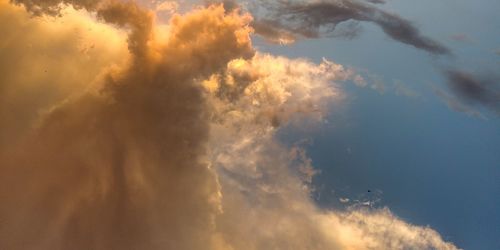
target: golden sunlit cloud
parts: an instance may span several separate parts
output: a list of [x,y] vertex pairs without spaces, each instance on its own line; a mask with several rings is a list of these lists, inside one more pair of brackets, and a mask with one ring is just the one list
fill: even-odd
[[0,132],[0,249],[145,249],[212,249],[216,250],[299,249],[456,249],[455,245],[443,241],[438,233],[429,228],[410,225],[384,209],[375,211],[354,209],[342,212],[317,208],[310,196],[312,176],[316,173],[305,151],[299,146],[288,148],[276,139],[276,133],[288,125],[302,126],[306,122],[321,123],[329,110],[342,102],[344,95],[340,81],[361,79],[356,72],[326,59],[318,64],[302,59],[291,59],[257,52],[251,42],[251,15],[238,10],[226,11],[221,4],[197,8],[185,14],[177,14],[175,4],[158,8],[174,13],[168,25],[156,26],[154,12],[143,9],[133,2],[110,1],[14,1],[24,5],[16,5],[0,0],[0,26],[5,38],[0,43]]

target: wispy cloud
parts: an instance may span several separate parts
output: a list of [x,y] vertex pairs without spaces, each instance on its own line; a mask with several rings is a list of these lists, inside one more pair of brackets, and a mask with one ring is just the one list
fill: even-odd
[[436,87],[433,88],[435,95],[440,98],[448,107],[450,109],[454,111],[463,113],[471,117],[477,118],[480,119],[487,120],[487,117],[481,112],[475,108],[467,105],[460,101],[456,96],[452,95],[446,91],[443,90]]
[[499,48],[495,50],[494,51],[495,54],[500,56],[500,48]]
[[411,98],[418,98],[422,95],[403,82],[399,80],[394,80],[393,87],[396,94],[397,95],[403,96]]
[[497,114],[500,114],[500,77],[493,75],[475,75],[464,71],[451,69],[453,70],[446,70],[444,73],[446,77],[449,88],[460,100],[468,105],[476,106],[479,105],[487,108]]
[[474,42],[473,41],[473,39],[468,35],[464,33],[458,33],[450,36],[450,40],[451,39],[457,42],[468,43]]
[[[280,0],[272,2],[260,2],[268,10],[268,14],[256,20],[256,23],[267,26],[267,32],[260,32],[260,29],[256,29],[257,33],[274,40],[278,40],[283,33],[288,34],[295,34],[297,38],[303,37],[308,38],[316,38],[334,31],[339,24],[352,20],[374,23],[380,27],[387,35],[395,40],[436,55],[444,55],[452,53],[447,47],[436,41],[423,35],[411,22],[395,14],[380,9],[375,6],[354,0],[322,1],[315,1],[309,2]],[[275,32],[270,32],[271,28]]]
[[385,4],[386,2],[386,0],[365,0],[365,1],[375,4]]

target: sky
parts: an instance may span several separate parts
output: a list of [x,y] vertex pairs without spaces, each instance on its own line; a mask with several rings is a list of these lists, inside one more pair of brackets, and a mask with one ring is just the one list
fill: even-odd
[[296,249],[500,249],[500,34],[500,2],[493,0],[468,1],[464,0],[419,1],[389,0],[198,1],[38,0],[0,0],[0,68],[0,249],[211,249],[215,250]]
[[[364,70],[379,77],[386,89],[383,93],[367,88],[348,86],[351,99],[343,111],[331,113],[330,123],[310,138],[312,142],[307,149],[315,167],[321,170],[315,181],[318,190],[316,196],[317,202],[323,206],[342,207],[341,198],[364,201],[378,201],[376,207],[387,206],[400,217],[420,225],[429,225],[439,231],[447,239],[466,249],[500,249],[500,214],[500,169],[500,123],[497,116],[485,113],[486,118],[475,118],[463,113],[450,110],[442,99],[434,93],[434,88],[443,88],[445,81],[435,65],[451,64],[475,70],[498,71],[500,64],[500,57],[494,53],[500,42],[500,17],[494,13],[500,8],[500,2],[489,1],[389,1],[384,8],[408,18],[417,24],[421,30],[451,47],[457,53],[452,62],[435,58],[390,40],[376,27],[366,24],[360,36],[352,40],[329,38],[304,41],[292,46],[269,47],[263,44],[271,52],[297,57],[307,56],[319,62],[323,57],[332,59],[341,64]],[[400,82],[411,91],[409,96],[397,92]],[[368,189],[379,190],[380,194],[367,194]]]

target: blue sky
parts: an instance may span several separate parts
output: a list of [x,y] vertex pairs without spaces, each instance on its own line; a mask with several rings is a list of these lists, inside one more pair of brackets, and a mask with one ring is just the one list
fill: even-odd
[[[435,94],[434,88],[446,89],[445,81],[440,73],[440,68],[453,66],[475,71],[499,72],[500,56],[494,52],[500,47],[500,1],[389,1],[383,8],[413,21],[421,32],[449,46],[455,52],[453,57],[438,58],[390,39],[376,26],[363,23],[363,31],[360,36],[351,40],[330,38],[300,41],[290,46],[273,46],[258,42],[259,49],[292,57],[307,57],[317,61],[324,57],[341,64],[350,66],[367,75],[374,75],[385,85],[385,92],[381,93],[368,87],[362,88],[349,84],[344,85],[349,97],[347,103],[333,111],[329,118],[330,122],[312,137],[308,151],[315,166],[322,171],[315,179],[317,202],[323,206],[343,207],[340,198],[355,200],[380,200],[375,206],[387,206],[396,214],[406,220],[421,225],[429,225],[441,233],[444,239],[449,240],[466,249],[500,249],[500,127],[500,121],[497,116],[486,111],[482,111],[487,119],[482,119],[449,109],[444,101]],[[416,93],[418,97],[410,97],[395,93],[395,82],[399,82]]]

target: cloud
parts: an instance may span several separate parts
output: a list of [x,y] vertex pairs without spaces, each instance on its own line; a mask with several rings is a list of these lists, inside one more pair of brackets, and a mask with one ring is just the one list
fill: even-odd
[[458,33],[450,36],[450,40],[451,39],[458,42],[469,43],[473,41],[473,40],[469,35],[462,33]]
[[387,2],[384,0],[365,0],[365,1],[375,4],[384,4]]
[[434,87],[434,92],[451,110],[464,113],[468,116],[486,120],[487,119],[485,115],[483,114],[478,110],[465,104],[459,100],[456,96],[452,95],[441,89]]
[[334,31],[339,24],[351,20],[369,22],[376,24],[389,36],[393,39],[400,42],[428,52],[437,55],[445,55],[451,53],[449,49],[440,43],[421,34],[419,30],[409,21],[395,14],[384,11],[372,5],[368,5],[358,1],[352,0],[324,1],[314,1],[308,2],[283,0],[270,3],[262,3],[265,8],[269,9],[268,14],[256,20],[257,26],[267,25],[266,30],[261,33],[261,29],[257,28],[256,32],[272,40],[277,40],[284,34],[294,34],[296,39],[301,37],[310,38],[316,38]]
[[[12,137],[11,142],[19,145],[1,149],[0,163],[1,178],[0,249],[203,249],[210,243],[214,229],[213,218],[219,209],[219,193],[215,173],[204,160],[209,129],[209,117],[204,96],[196,79],[204,78],[223,69],[231,59],[250,57],[253,53],[249,39],[248,16],[227,13],[220,7],[213,7],[174,17],[170,25],[168,41],[153,41],[150,15],[133,4],[113,3],[98,10],[102,20],[129,27],[128,47],[131,59],[126,66],[109,71],[98,79],[100,86],[96,91],[81,90],[78,96],[53,104],[53,108],[45,113],[36,127],[21,141]],[[69,68],[85,75],[85,70]],[[16,74],[23,74],[23,68],[19,67]],[[64,80],[70,83],[78,75]],[[61,55],[72,56],[61,51]]]
[[[244,82],[245,89],[228,98],[215,99],[214,104],[220,115],[212,126],[210,146],[213,166],[218,174],[222,197],[222,213],[216,217],[219,239],[232,249],[433,249],[457,249],[454,245],[443,241],[437,232],[429,228],[414,226],[403,221],[395,216],[386,209],[376,210],[364,210],[358,207],[344,212],[320,209],[315,206],[310,195],[313,188],[310,184],[310,179],[317,173],[312,170],[311,161],[299,146],[288,148],[276,139],[276,134],[290,123],[301,124],[305,118],[323,122],[323,115],[342,100],[341,82],[357,76],[336,63],[325,61],[318,66],[302,59],[296,60],[259,54],[247,62],[239,61],[231,63],[226,76],[214,78],[206,83],[207,89],[216,93],[225,88],[227,75],[251,75]],[[229,88],[237,90],[237,82],[230,81]],[[276,116],[281,117],[278,124],[273,122]],[[245,223],[233,223],[246,217]]]
[[415,99],[420,97],[421,95],[415,90],[406,84],[398,80],[395,80],[393,86],[395,93],[399,96],[403,96]]
[[466,104],[472,106],[477,106],[477,105],[485,107],[497,114],[500,114],[500,79],[498,76],[474,75],[465,71],[457,70],[446,70],[444,73],[447,79],[447,83],[451,91]]
[[119,30],[97,22],[87,12],[75,10],[71,8],[64,9],[67,14],[58,19],[42,18],[29,18],[29,14],[21,8],[9,4],[5,1],[0,1],[0,27],[4,38],[0,43],[0,49],[2,56],[0,63],[0,145],[11,144],[13,139],[27,132],[38,118],[40,112],[49,109],[54,105],[61,102],[69,96],[80,94],[85,89],[93,88],[95,78],[104,68],[122,65],[127,58],[126,34]]
[[64,5],[71,5],[73,8],[78,9],[95,10],[100,2],[103,2],[100,0],[12,0],[13,3],[17,4],[21,4],[31,13],[38,16],[46,14],[51,15],[60,15],[61,11],[64,7]]
[[[0,249],[146,249],[239,249],[457,249],[453,244],[445,242],[433,229],[408,224],[386,210],[362,210],[358,208],[343,212],[318,208],[310,198],[311,180],[316,173],[305,151],[298,146],[289,148],[276,138],[277,133],[288,126],[304,126],[306,122],[320,123],[329,109],[341,103],[343,94],[340,82],[360,78],[355,72],[326,59],[318,64],[302,59],[290,59],[256,52],[250,41],[252,16],[238,11],[228,11],[219,5],[196,9],[184,15],[174,14],[167,26],[155,26],[154,13],[129,2],[107,1],[22,1],[29,11],[39,16],[31,18],[19,7],[1,0],[0,20],[15,20],[0,24],[7,37],[1,42],[0,51],[10,56],[0,58],[1,69],[10,72],[2,83],[1,96],[13,95],[4,110],[18,110],[30,118],[16,120],[15,125],[24,128],[0,144]],[[81,44],[76,42],[72,29],[91,27]],[[22,49],[27,41],[46,41],[36,45],[32,54]],[[44,90],[42,101],[37,100],[33,90]],[[13,58],[24,58],[16,64],[9,65]],[[43,72],[28,73],[46,67],[48,76]],[[77,11],[60,3],[73,4]],[[63,16],[48,18],[44,14]]]
[[156,5],[155,10],[158,12],[162,12],[162,11],[171,13],[171,14],[175,13],[178,9],[180,4],[175,1],[164,1],[166,2],[162,2]]
[[282,123],[291,120],[293,114],[302,114],[319,120],[324,115],[328,105],[333,101],[338,101],[343,97],[337,86],[331,86],[331,81],[345,81],[357,76],[353,70],[324,59],[321,64],[316,65],[304,59],[291,60],[283,57],[276,57],[258,53],[251,61],[238,60],[230,63],[227,72],[215,77],[216,95],[223,100],[229,100],[229,103],[218,103],[220,107],[227,111],[218,111],[224,114],[228,111],[231,115],[241,113],[245,119],[240,122],[242,127],[245,122],[251,124],[256,122],[279,127]]

